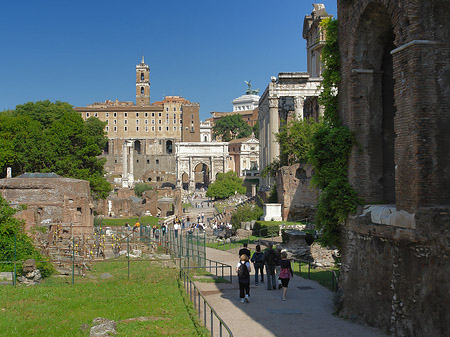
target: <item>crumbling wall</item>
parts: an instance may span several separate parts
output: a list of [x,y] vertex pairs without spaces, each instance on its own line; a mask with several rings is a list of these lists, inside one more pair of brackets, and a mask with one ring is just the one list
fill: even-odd
[[282,219],[288,221],[302,220],[307,218],[311,221],[313,221],[315,216],[318,197],[319,193],[318,189],[311,186],[311,181],[313,170],[310,165],[300,164],[296,164],[289,166],[284,166],[278,171],[276,181],[278,198],[280,203],[282,204]]

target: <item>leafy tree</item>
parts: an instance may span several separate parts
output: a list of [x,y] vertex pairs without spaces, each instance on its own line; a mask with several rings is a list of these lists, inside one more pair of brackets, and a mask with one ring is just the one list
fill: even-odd
[[[0,261],[13,261],[15,257],[19,261],[31,258],[41,262],[37,262],[37,267],[41,272],[42,276],[45,277],[54,272],[52,265],[48,262],[43,262],[46,260],[34,246],[32,240],[23,230],[23,221],[17,219],[12,216],[16,213],[16,210],[10,207],[5,199],[0,196]],[[14,267],[13,263],[0,263],[0,271],[13,271]],[[22,264],[18,263],[16,267],[18,272],[21,273],[22,269]],[[14,248],[15,244],[16,240],[16,249]]]
[[213,183],[209,185],[205,196],[220,199],[224,199],[229,197],[235,194],[235,193],[244,194],[246,193],[246,189],[243,185],[243,179],[239,178],[234,171],[230,171],[226,173],[219,173],[216,179]]
[[153,188],[150,184],[146,183],[136,183],[134,187],[135,195],[139,197],[142,197],[142,193],[145,191],[150,190],[154,189]]
[[0,175],[5,175],[7,165],[12,167],[15,176],[26,172],[53,172],[65,177],[88,180],[90,184],[92,193],[95,198],[106,198],[111,187],[104,177],[104,164],[106,160],[98,157],[101,153],[106,144],[107,140],[104,130],[104,123],[96,118],[89,118],[86,122],[68,103],[44,101],[35,103],[31,102],[17,106],[17,110],[0,113]]
[[241,228],[241,222],[246,222],[254,220],[259,220],[263,215],[263,209],[257,205],[255,204],[248,203],[238,207],[234,213],[232,214],[231,223],[234,230]]
[[259,121],[256,121],[255,125],[252,127],[252,131],[255,137],[255,138],[259,139]]
[[220,136],[223,141],[227,142],[233,139],[249,137],[251,134],[252,130],[239,114],[232,114],[219,119],[212,128],[214,137]]

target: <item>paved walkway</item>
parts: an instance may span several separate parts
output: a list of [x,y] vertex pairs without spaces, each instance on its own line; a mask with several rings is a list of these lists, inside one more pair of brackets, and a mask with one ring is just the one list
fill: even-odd
[[[333,315],[333,299],[334,293],[313,281],[296,276],[290,281],[286,301],[281,301],[281,290],[266,290],[266,283],[259,283],[258,287],[254,285],[254,272],[252,269],[251,278],[250,303],[241,303],[239,297],[239,288],[237,278],[234,274],[232,284],[195,282],[197,286],[218,314],[230,328],[235,337],[256,336],[312,336],[316,337],[325,336],[362,336],[367,337],[386,336],[379,331],[372,328],[341,319]],[[225,263],[233,266],[233,274],[238,260],[237,254],[207,248],[207,258]],[[226,330],[223,336],[227,335]]]

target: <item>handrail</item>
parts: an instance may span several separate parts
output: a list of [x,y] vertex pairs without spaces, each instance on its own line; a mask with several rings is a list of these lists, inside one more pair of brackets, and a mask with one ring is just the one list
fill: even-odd
[[[209,329],[211,333],[211,337],[214,336],[214,315],[219,322],[219,335],[222,336],[222,327],[225,328],[228,333],[228,336],[233,337],[233,335],[230,329],[224,321],[220,317],[217,313],[207,301],[204,296],[196,286],[194,281],[190,278],[189,274],[185,272],[186,267],[182,267],[180,270],[183,276],[183,285],[189,295],[191,302],[193,302],[196,311],[197,309],[199,320],[202,312],[200,299],[203,299],[203,322],[205,327],[207,327],[207,313],[206,306],[208,306],[210,313],[210,325]],[[191,293],[194,292],[194,294]]]

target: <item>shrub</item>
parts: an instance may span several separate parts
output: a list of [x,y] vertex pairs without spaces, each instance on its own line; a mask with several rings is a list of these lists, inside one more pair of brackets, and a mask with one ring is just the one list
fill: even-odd
[[145,183],[136,183],[134,187],[135,195],[140,198],[142,197],[142,194],[144,191],[151,190],[154,188],[149,184]]
[[241,222],[246,222],[254,220],[258,220],[263,215],[263,211],[261,207],[260,207],[255,204],[250,204],[248,203],[238,207],[236,211],[233,214],[231,219],[231,223],[233,227],[233,230],[238,230],[241,226]]
[[262,221],[257,221],[254,226],[253,228],[252,235],[264,237],[271,236],[278,236],[279,234],[279,225],[278,223],[274,223]]

